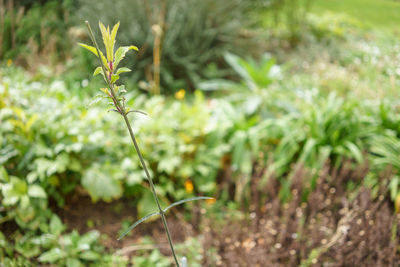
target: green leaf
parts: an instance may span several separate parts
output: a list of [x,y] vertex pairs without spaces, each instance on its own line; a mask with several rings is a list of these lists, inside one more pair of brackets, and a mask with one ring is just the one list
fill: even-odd
[[95,76],[101,73],[104,77],[104,74],[102,68],[103,67],[97,67],[94,72],[93,75],[94,76]]
[[82,179],[82,184],[89,193],[93,200],[96,201],[99,199],[103,199],[105,201],[110,201],[114,198],[119,198],[122,194],[122,187],[119,181],[112,177],[108,177],[105,173],[99,170],[99,165],[95,165],[85,173]]
[[78,246],[82,248],[83,247],[91,248],[89,247],[98,240],[100,236],[99,232],[95,230],[92,230],[83,235],[80,239],[78,243]]
[[118,48],[115,54],[114,61],[114,69],[116,69],[121,60],[125,57],[126,53],[130,50],[134,50],[138,51],[138,48],[135,46],[123,46]]
[[117,74],[112,74],[111,79],[111,83],[115,83],[118,79],[119,81],[119,75]]
[[346,148],[347,147],[358,163],[362,163],[363,159],[362,153],[358,147],[353,143],[349,141],[346,141],[345,144]]
[[43,198],[47,198],[47,194],[46,193],[41,186],[37,185],[30,185],[28,189],[28,195],[31,197]]
[[394,176],[391,180],[389,184],[390,194],[392,200],[395,200],[398,193],[399,184],[400,182],[400,178],[398,176]]
[[166,157],[163,157],[163,158],[159,160],[158,169],[159,172],[164,171],[168,174],[172,174],[176,168],[180,166],[181,164],[181,158],[177,156],[170,156]]
[[84,260],[90,261],[94,261],[100,259],[101,257],[102,256],[98,253],[93,251],[85,251],[79,255],[80,258]]
[[106,50],[106,54],[108,62],[112,62],[113,60],[113,53],[112,48],[113,46],[110,33],[108,26],[106,30],[105,26],[100,22],[99,23],[99,27],[101,31],[102,36],[104,45],[105,45]]
[[21,197],[26,195],[27,193],[27,184],[23,181],[20,179],[16,177],[11,177],[9,183],[3,185],[1,189],[3,194],[4,198],[2,202],[3,205],[12,205],[16,204]]
[[20,196],[13,191],[12,190],[12,186],[7,184],[3,186],[2,190],[4,197],[2,204],[6,206],[11,206],[18,202]]
[[168,211],[171,208],[184,203],[192,201],[200,200],[215,199],[211,197],[192,197],[194,198],[183,199],[185,200],[178,201],[170,205],[166,208],[165,207],[164,212]]
[[0,168],[0,181],[5,182],[9,181],[9,178],[6,170],[2,165]]
[[24,257],[29,258],[35,257],[41,254],[41,250],[39,245],[32,242],[32,239],[27,239],[27,236],[24,236],[24,238],[21,238],[15,245],[15,250],[19,253],[23,255]]
[[301,154],[299,158],[299,162],[306,163],[308,159],[310,159],[311,156],[314,151],[314,149],[317,143],[315,139],[311,138],[309,139],[308,139],[303,147]]
[[74,258],[68,258],[66,261],[66,266],[69,267],[81,267],[82,265],[80,261],[78,259]]
[[114,48],[116,36],[119,28],[120,22],[116,23],[118,24],[115,24],[112,30],[111,35],[112,48],[112,52],[114,52]]
[[[140,219],[133,224],[123,233],[122,233],[118,239],[119,240],[123,238],[125,236],[132,230],[136,227],[141,223],[156,215],[160,215],[160,213],[158,212],[153,212],[149,214]],[[210,197],[193,197],[195,198],[191,198],[179,201],[172,204],[163,210],[165,212],[169,210],[171,208],[184,203],[197,200],[214,199]],[[148,196],[152,195],[150,194],[152,193],[144,195],[147,196],[147,201],[149,201]],[[151,200],[153,202],[154,202],[152,198]],[[153,205],[148,205],[151,206],[155,206]]]
[[81,43],[78,43],[78,45],[88,50],[98,57],[98,54],[96,48],[92,46]]
[[120,240],[125,236],[132,230],[136,227],[141,223],[145,221],[151,217],[156,215],[160,215],[160,213],[158,212],[154,212],[150,214],[149,214],[146,216],[137,221],[133,224],[123,233],[122,233],[118,239],[119,240]]
[[[88,50],[98,57],[97,49],[95,47],[81,43],[79,43],[77,44],[84,48]],[[108,70],[109,68],[109,67],[107,63],[107,60],[104,55],[101,51],[99,51],[104,65],[105,65]]]
[[26,182],[21,179],[20,179],[16,177],[11,177],[11,182],[16,193],[17,193],[21,196],[25,195],[27,192],[27,186]]
[[54,214],[53,214],[51,218],[49,228],[50,226],[50,232],[55,235],[57,236],[61,234],[64,230],[64,226],[62,222],[58,216]]
[[111,39],[114,43],[116,38],[116,37],[118,29],[119,29],[120,22],[117,22],[119,23],[115,24],[112,30],[111,35]]
[[116,73],[116,75],[120,75],[122,73],[130,72],[132,71],[128,68],[124,67],[120,68],[119,68]]
[[[0,149],[0,165],[2,165],[10,159],[14,157],[20,153],[17,150],[10,146],[3,147],[5,148]],[[2,137],[0,135],[0,142]],[[26,127],[24,126],[20,125],[23,127]]]
[[38,176],[36,172],[32,172],[28,173],[28,174],[26,178],[28,182],[29,183],[31,184],[35,182],[38,178]]
[[30,199],[28,195],[24,195],[20,198],[20,202],[19,207],[22,209],[27,209],[29,207],[30,203]]
[[42,262],[54,263],[60,259],[64,258],[66,255],[66,253],[58,248],[54,248],[44,253],[39,257],[39,261]]
[[224,58],[227,63],[241,76],[246,83],[248,85],[249,89],[254,91],[257,87],[254,81],[248,72],[244,65],[245,65],[245,61],[244,61],[239,57],[235,55],[228,52],[224,54]]

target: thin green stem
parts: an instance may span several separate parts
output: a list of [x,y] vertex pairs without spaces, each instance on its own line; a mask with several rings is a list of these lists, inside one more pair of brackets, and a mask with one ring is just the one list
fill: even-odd
[[179,267],[179,263],[176,256],[172,240],[170,233],[165,216],[164,210],[161,207],[152,179],[147,168],[140,150],[133,132],[126,114],[122,114],[128,129],[133,143],[140,160],[142,166],[145,172],[151,188],[153,195],[158,207],[168,240],[174,259],[177,266]]
[[147,177],[152,192],[156,203],[160,213],[165,231],[167,236],[171,251],[173,255],[176,265],[179,267],[179,263],[175,252],[174,247],[168,226],[165,216],[164,210],[162,208],[159,201],[153,181],[150,175],[137,142],[131,126],[129,121],[127,117],[127,114],[124,107],[117,98],[113,85],[109,79],[106,70],[106,68],[103,63],[100,54],[100,50],[93,33],[89,23],[85,21],[89,31],[90,37],[97,51],[98,57],[99,57],[105,80],[111,92],[113,102],[119,113],[123,116],[124,120],[129,132],[132,141],[143,168]]

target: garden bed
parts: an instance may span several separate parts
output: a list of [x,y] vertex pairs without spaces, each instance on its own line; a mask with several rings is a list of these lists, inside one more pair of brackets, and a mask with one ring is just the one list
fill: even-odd
[[[386,174],[382,174],[380,185],[374,192],[364,186],[355,191],[348,190],[349,185],[361,181],[369,169],[365,166],[360,166],[355,170],[345,163],[340,170],[324,169],[317,180],[315,188],[308,196],[307,200],[303,201],[306,188],[305,183],[309,174],[301,167],[297,167],[293,173],[291,186],[292,198],[284,204],[279,198],[279,185],[276,179],[270,179],[265,186],[253,186],[251,210],[242,212],[243,219],[232,218],[232,211],[222,220],[213,217],[222,214],[215,214],[210,211],[200,220],[191,219],[193,224],[180,220],[180,211],[174,211],[168,218],[173,238],[176,243],[183,243],[187,238],[198,236],[203,242],[203,266],[267,266],[308,266],[398,266],[400,262],[399,246],[400,234],[397,230],[400,226],[400,215],[394,215],[390,200],[385,194]],[[116,240],[125,223],[134,221],[137,217],[134,206],[126,199],[110,203],[100,202],[94,203],[86,196],[76,196],[68,199],[64,208],[58,211],[59,216],[71,230],[75,229],[82,233],[95,229],[108,237],[102,239],[102,244],[111,251],[124,256],[132,256],[138,253],[142,254],[153,249],[159,249],[166,257],[170,253],[160,219],[141,225],[121,241]],[[149,235],[154,243],[142,243]],[[192,218],[196,217],[197,212],[193,211]],[[259,181],[256,176],[252,181]]]

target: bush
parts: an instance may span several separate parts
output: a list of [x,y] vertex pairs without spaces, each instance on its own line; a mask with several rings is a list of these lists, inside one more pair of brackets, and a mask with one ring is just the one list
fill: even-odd
[[[9,174],[19,177],[29,177],[29,181],[43,187],[50,197],[56,199],[61,206],[66,193],[71,193],[81,182],[94,201],[99,200],[110,201],[135,192],[143,197],[138,206],[140,212],[144,211],[148,195],[144,194],[146,184],[145,177],[140,168],[138,159],[133,157],[127,133],[122,124],[109,118],[112,114],[95,107],[88,110],[79,98],[73,97],[62,82],[57,81],[48,86],[38,83],[28,83],[18,70],[13,69],[13,84],[9,83],[9,77],[5,77],[2,87],[6,89],[1,93],[0,134],[0,162],[6,169]],[[146,110],[151,118],[140,116],[135,120],[134,130],[140,127],[138,135],[144,155],[152,172],[156,174],[155,179],[160,186],[160,193],[164,199],[177,199],[197,193],[204,194],[211,194],[215,188],[215,179],[219,165],[219,159],[226,150],[222,144],[219,136],[213,133],[216,126],[210,118],[210,111],[201,93],[196,93],[192,104],[181,101],[170,102],[164,97],[159,96],[150,98],[129,96],[127,105],[132,106]],[[193,190],[185,189],[185,184],[193,183]],[[109,134],[107,129],[114,129]],[[116,138],[121,135],[127,138]]]
[[[73,96],[59,80],[49,85],[29,82],[20,70],[13,68],[8,68],[0,84],[0,172],[0,200],[3,208],[0,212],[0,224],[11,220],[24,234],[2,240],[0,235],[0,261],[4,261],[16,251],[26,258],[59,265],[84,263],[88,266],[90,262],[104,267],[99,256],[103,249],[98,243],[98,232],[90,232],[82,236],[75,233],[63,233],[65,228],[58,217],[49,208],[50,204],[55,202],[62,207],[67,194],[77,194],[76,188],[80,183],[94,201],[100,200],[109,201],[134,194],[140,215],[153,211],[152,195],[147,191],[145,177],[139,166],[139,159],[132,156],[133,150],[128,144],[127,133],[122,124],[108,117],[113,115],[95,107],[87,110],[79,98]],[[142,117],[135,120],[135,127],[140,127],[139,139],[150,168],[157,181],[157,189],[164,202],[199,193],[212,193],[215,188],[215,179],[220,157],[226,150],[222,148],[220,142],[210,134],[215,128],[210,122],[209,111],[201,94],[197,94],[191,104],[180,101],[171,102],[160,96],[149,98],[128,96],[129,106],[142,107],[150,114],[151,118]],[[79,248],[83,244],[87,250],[83,251]],[[6,245],[10,241],[16,244]]]

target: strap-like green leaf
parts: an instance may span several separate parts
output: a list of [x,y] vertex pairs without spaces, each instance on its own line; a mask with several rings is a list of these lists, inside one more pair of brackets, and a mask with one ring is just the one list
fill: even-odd
[[103,67],[97,67],[94,72],[93,75],[94,76],[95,76],[101,73],[103,76],[104,74],[102,68]]
[[94,54],[98,57],[98,54],[96,48],[92,46],[81,43],[78,43],[78,45],[88,50]]
[[157,215],[161,214],[159,212],[155,212],[153,213],[152,213],[144,217],[137,221],[133,224],[122,234],[121,233],[120,237],[117,239],[120,240],[125,236],[132,230],[141,223],[145,221],[151,217]]
[[171,208],[178,205],[188,202],[198,200],[214,199],[211,197],[193,197],[195,198],[190,198],[179,201],[176,202],[170,205],[162,211],[166,212]]
[[[121,233],[120,237],[117,239],[120,240],[141,223],[145,221],[151,217],[156,215],[160,215],[160,212],[154,212],[144,217],[137,221],[133,224],[122,234]],[[178,205],[191,201],[199,200],[214,199],[210,197],[195,197],[193,198],[185,199],[174,203],[170,205],[162,211],[164,212],[168,211],[171,208]]]
[[112,30],[111,35],[112,50],[112,54],[114,52],[114,48],[116,36],[119,28],[120,22],[116,23],[118,24],[115,24]]
[[126,114],[128,115],[130,113],[140,113],[140,114],[148,116],[149,115],[145,112],[138,110],[130,110],[128,108]]
[[122,73],[130,72],[131,70],[129,68],[123,67],[121,68],[119,68],[116,73],[118,75]]
[[[96,48],[92,46],[81,43],[79,43],[77,44],[84,48],[88,50],[98,57],[98,54]],[[100,50],[100,53],[103,63],[109,71],[109,65],[108,67],[107,61],[103,53]]]
[[120,61],[125,57],[126,53],[130,50],[134,50],[138,51],[138,48],[135,46],[123,46],[118,48],[115,54],[114,61],[114,69],[116,69]]
[[361,151],[354,142],[346,141],[344,145],[348,148],[352,155],[356,160],[358,163],[362,163],[363,159],[363,156]]
[[108,27],[107,29],[100,21],[99,23],[99,27],[101,31],[102,36],[104,45],[105,45],[106,50],[106,54],[108,62],[112,62],[113,60],[113,53],[112,49],[113,45],[111,38],[111,35]]

